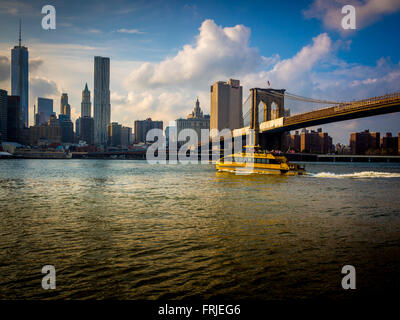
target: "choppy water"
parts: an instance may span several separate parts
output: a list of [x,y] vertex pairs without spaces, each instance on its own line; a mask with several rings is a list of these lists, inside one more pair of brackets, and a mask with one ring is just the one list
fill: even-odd
[[[1,160],[0,166],[0,299],[30,298],[72,298],[165,299],[223,297],[229,299],[249,298],[272,299],[323,297],[346,299],[356,296],[381,295],[400,288],[400,166],[373,164],[306,164],[309,175],[296,177],[272,176],[238,176],[228,173],[216,173],[213,165],[150,165],[143,161],[75,160]],[[351,292],[341,289],[341,267],[347,264],[355,265],[357,272],[357,289]],[[48,264],[54,265],[57,273],[57,289],[52,291],[41,289],[41,267]]]

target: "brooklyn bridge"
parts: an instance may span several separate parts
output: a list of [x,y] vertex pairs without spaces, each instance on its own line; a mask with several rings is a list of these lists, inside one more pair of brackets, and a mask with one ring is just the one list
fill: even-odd
[[[250,134],[251,130],[254,130],[254,139],[253,143],[267,149],[284,149],[284,137],[287,132],[298,129],[342,121],[396,112],[400,112],[400,92],[393,93],[361,100],[349,102],[340,102],[314,99],[304,97],[289,93],[284,89],[260,88],[252,88],[248,97],[243,105],[250,101],[251,103],[250,108],[243,116],[244,123],[249,120],[249,125],[232,131],[233,139],[242,136],[244,141],[246,136]],[[309,103],[326,105],[325,107],[310,111],[290,116],[285,116],[285,99]]]

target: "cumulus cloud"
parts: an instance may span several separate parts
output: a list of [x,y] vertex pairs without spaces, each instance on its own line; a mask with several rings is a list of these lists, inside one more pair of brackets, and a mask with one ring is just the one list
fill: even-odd
[[256,48],[249,47],[250,29],[242,25],[237,25],[234,27],[223,27],[216,25],[213,20],[205,20],[200,27],[200,32],[193,45],[187,44],[173,57],[169,57],[159,63],[144,63],[140,68],[135,70],[131,73],[126,81],[126,86],[129,87],[133,86],[137,87],[148,88],[170,87],[175,85],[188,86],[193,85],[194,80],[197,85],[208,86],[210,82],[216,80],[220,77],[226,78],[235,74],[242,74],[256,69],[263,61]]
[[345,31],[341,26],[341,21],[344,15],[341,12],[341,8],[345,5],[353,5],[356,9],[356,28],[359,29],[367,26],[379,20],[382,16],[396,12],[400,10],[400,1],[396,0],[334,0],[330,1],[320,0],[315,0],[308,9],[303,11],[304,16],[307,18],[316,18],[322,20],[325,26],[330,29],[337,30],[341,32]]
[[44,60],[39,57],[35,58],[29,59],[29,71],[32,75],[32,73],[36,73],[36,71],[38,71],[43,64]]
[[30,95],[35,101],[37,97],[42,97],[55,98],[59,96],[60,92],[57,85],[54,81],[39,77],[30,77],[29,82],[29,87]]
[[0,56],[0,83],[2,83],[6,81],[10,78],[10,62],[8,57],[4,56]]

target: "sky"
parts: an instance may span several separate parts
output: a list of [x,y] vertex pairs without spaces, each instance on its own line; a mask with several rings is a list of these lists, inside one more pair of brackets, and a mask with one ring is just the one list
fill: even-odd
[[[239,79],[243,87],[243,99],[247,98],[250,87],[265,87],[268,80],[273,88],[285,88],[288,92],[308,97],[333,101],[350,101],[400,91],[400,44],[398,40],[400,25],[400,0],[365,0],[255,1],[167,1],[128,1],[124,0],[102,1],[24,1],[0,0],[0,88],[10,91],[10,50],[17,43],[19,19],[22,18],[22,42],[30,50],[29,124],[33,124],[33,107],[38,97],[54,98],[54,111],[59,113],[61,92],[68,93],[73,122],[79,116],[82,91],[87,81],[93,99],[93,56],[110,56],[111,120],[133,128],[134,121],[149,118],[164,121],[164,128],[169,122],[191,113],[198,95],[201,108],[208,114],[210,109],[210,86],[217,81],[226,81],[230,78]],[[366,130],[398,133],[400,129],[400,113],[340,122],[322,126],[333,138],[334,142],[348,143],[350,132]],[[342,17],[341,8],[349,3],[356,8],[356,30],[344,30],[341,25]],[[56,10],[56,30],[42,30],[42,6],[52,4]],[[287,100],[285,105],[294,114],[322,107],[317,105],[302,104]]]

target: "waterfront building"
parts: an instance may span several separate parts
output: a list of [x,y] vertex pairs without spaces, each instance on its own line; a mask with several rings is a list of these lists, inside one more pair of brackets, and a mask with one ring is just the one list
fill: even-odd
[[59,124],[61,128],[61,142],[66,143],[73,143],[74,139],[73,124],[71,120],[70,121],[70,116],[66,114],[60,114],[59,117]]
[[[210,126],[210,115],[203,115],[198,98],[197,98],[194,109],[191,114],[188,115],[186,119],[180,118],[176,120],[177,138],[178,138],[181,131],[185,129],[191,129],[195,130],[198,138],[199,143],[201,140],[201,129],[205,129],[209,130]],[[188,138],[177,140],[181,142],[185,141],[189,138]]]
[[290,149],[295,151],[296,152],[300,152],[301,150],[301,138],[298,130],[294,132],[296,133],[288,135],[287,137],[289,140],[288,144],[287,144]]
[[28,48],[21,45],[21,22],[20,20],[19,37],[19,44],[11,50],[11,92],[12,96],[20,96],[20,108],[19,112],[21,124],[18,126],[21,128],[29,126],[29,116],[28,111],[29,107],[28,100],[29,94],[28,96],[29,61],[29,57]]
[[109,146],[116,147],[121,145],[121,130],[122,126],[116,122],[112,122],[107,128],[107,134],[108,138],[107,141]]
[[82,92],[81,112],[81,117],[91,117],[91,107],[90,92],[88,89],[87,83],[86,82],[84,90]]
[[31,126],[29,129],[29,144],[33,146],[40,145],[46,145],[50,143],[48,139],[49,134],[48,129],[48,125],[46,124],[37,124],[39,125]]
[[146,136],[148,132],[152,129],[159,129],[163,130],[163,122],[161,121],[154,121],[150,118],[145,119],[147,120],[136,120],[134,125],[135,141],[136,143],[143,142],[151,142],[146,140]]
[[20,134],[22,122],[20,112],[21,112],[20,101],[20,96],[8,96],[7,99],[7,140],[11,142],[20,142]]
[[366,131],[356,133],[354,132],[350,134],[350,143],[351,153],[354,155],[362,155],[367,153],[367,151],[370,152],[380,149],[380,132],[371,132],[368,130],[364,130]]
[[35,113],[35,124],[39,124],[36,121],[37,120],[42,124],[47,123],[50,118],[51,115],[54,114],[53,109],[53,99],[38,97],[37,100],[37,113],[38,115],[36,119],[36,115]]
[[393,133],[387,132],[385,136],[381,138],[381,145],[382,153],[384,154],[397,155],[398,153],[398,138],[397,136],[393,137],[392,134]]
[[[62,131],[59,121],[53,113],[47,122],[38,124],[29,128],[29,145],[46,145],[56,143],[62,143],[61,139]],[[63,114],[62,117],[66,117]]]
[[8,102],[7,104],[8,96],[8,92],[5,90],[0,89],[0,142],[8,141],[7,140],[7,114]]
[[292,136],[293,136],[293,144],[295,151],[298,146],[299,141],[300,143],[300,148],[298,149],[300,152],[313,153],[325,154],[333,152],[332,143],[332,138],[326,132],[322,132],[320,127],[317,131],[313,130],[310,131],[306,129],[303,129],[300,134],[300,136],[297,130],[294,135],[290,135],[292,141]]
[[110,59],[106,57],[95,56],[94,59],[94,120],[95,128],[94,126],[95,144],[103,144],[107,142],[107,128],[110,123],[111,110],[110,103],[110,92],[109,88],[110,80]]
[[227,128],[231,130],[243,127],[242,100],[242,87],[239,80],[230,79],[227,83],[222,81],[217,82],[211,86],[211,94],[210,111],[211,115],[210,120],[210,129],[217,129],[220,131]]
[[123,126],[121,128],[121,146],[125,147],[129,146],[132,142],[131,137],[132,139],[132,128]]
[[89,145],[95,144],[94,143],[94,119],[91,117],[82,117],[83,118],[80,118],[79,126],[80,124],[79,134],[80,140],[84,141]]
[[55,114],[51,115],[49,120],[47,124],[48,126],[48,139],[50,143],[61,143],[61,139],[62,133],[60,123]]

